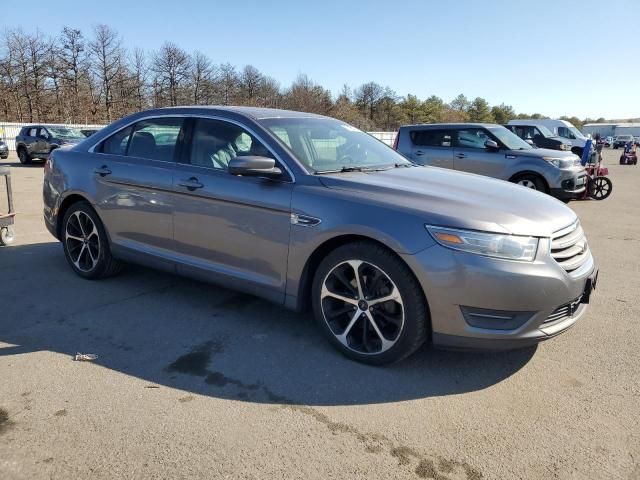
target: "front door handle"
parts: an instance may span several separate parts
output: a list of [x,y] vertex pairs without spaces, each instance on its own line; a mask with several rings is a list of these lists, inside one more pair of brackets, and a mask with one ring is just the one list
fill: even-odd
[[459,153],[455,155],[457,156],[456,157],[460,159],[467,158],[467,155],[463,153]]
[[188,190],[193,191],[200,188],[203,188],[204,185],[195,177],[191,177],[188,179],[183,179],[178,182],[178,185],[187,188]]
[[103,177],[107,175],[109,175],[113,172],[105,165],[101,166],[101,167],[94,169],[94,173],[99,175]]
[[415,152],[415,154],[416,156],[420,156],[424,155],[424,152],[419,150]]

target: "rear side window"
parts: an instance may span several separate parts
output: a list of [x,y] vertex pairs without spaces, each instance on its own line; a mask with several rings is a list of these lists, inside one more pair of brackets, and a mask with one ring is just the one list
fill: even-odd
[[418,130],[410,132],[410,137],[414,146],[446,147],[451,147],[452,132],[448,130],[429,129],[427,130]]
[[180,118],[163,117],[155,119],[145,120],[137,123],[132,127],[128,127],[115,133],[102,142],[97,151],[109,154],[173,162],[178,141],[181,136],[184,120]]
[[128,144],[132,131],[132,127],[128,127],[122,130],[121,130],[105,140],[102,143],[99,151],[106,154],[119,155],[124,156],[126,153]]
[[27,135],[32,137],[36,137],[37,135],[37,128],[35,127],[29,129]]

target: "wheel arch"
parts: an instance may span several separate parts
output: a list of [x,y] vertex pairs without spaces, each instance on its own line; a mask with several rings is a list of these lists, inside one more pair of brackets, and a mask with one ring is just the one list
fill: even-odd
[[543,175],[535,171],[529,170],[524,170],[516,173],[509,178],[509,182],[516,182],[518,178],[527,175],[533,175],[541,180],[545,188],[545,193],[550,193],[550,188],[549,184]]
[[311,306],[311,290],[314,276],[323,258],[335,249],[347,244],[362,241],[373,243],[385,249],[400,260],[415,277],[414,273],[410,266],[404,261],[400,255],[383,242],[368,236],[359,234],[341,234],[328,239],[317,246],[308,258],[303,268],[298,285],[295,309],[300,312],[310,310]]
[[62,229],[62,225],[64,217],[69,208],[74,204],[83,201],[87,203],[96,214],[100,220],[103,224],[102,219],[99,214],[93,206],[88,198],[80,194],[76,193],[73,193],[66,196],[61,203],[57,213],[56,220],[56,238],[61,239]]

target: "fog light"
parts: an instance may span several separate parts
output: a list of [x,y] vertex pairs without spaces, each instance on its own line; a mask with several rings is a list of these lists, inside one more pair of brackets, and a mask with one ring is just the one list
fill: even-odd
[[467,324],[473,327],[486,329],[499,330],[513,330],[519,328],[531,319],[536,312],[508,311],[483,309],[472,307],[460,306],[461,310]]

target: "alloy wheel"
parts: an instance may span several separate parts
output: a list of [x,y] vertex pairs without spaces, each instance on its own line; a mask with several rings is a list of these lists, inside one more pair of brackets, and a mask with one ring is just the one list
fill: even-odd
[[71,260],[75,267],[79,270],[86,273],[92,271],[98,263],[100,255],[100,241],[97,228],[93,220],[85,212],[78,210],[69,216],[65,229],[65,244]]
[[518,186],[519,185],[525,186],[523,187],[530,188],[536,190],[537,190],[535,183],[531,180],[527,179],[523,179],[517,182]]
[[321,291],[321,309],[324,320],[337,340],[351,350],[361,354],[379,354],[388,350],[397,342],[403,329],[405,320],[405,310],[401,295],[396,285],[386,273],[379,267],[370,263],[355,259],[345,261],[334,267],[324,279]]

